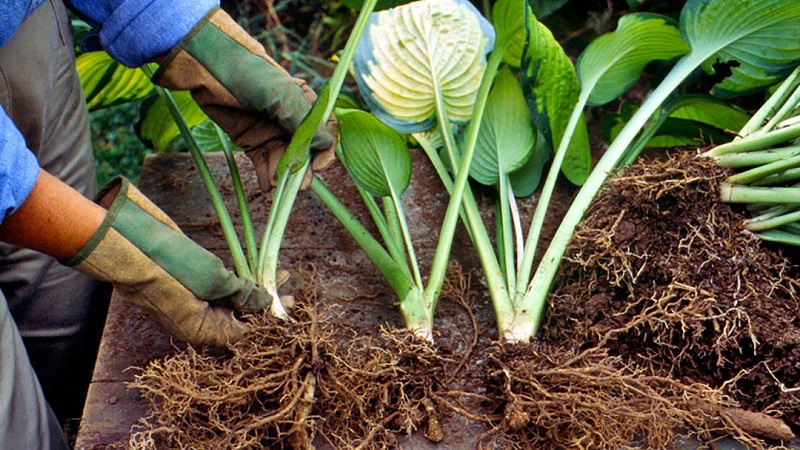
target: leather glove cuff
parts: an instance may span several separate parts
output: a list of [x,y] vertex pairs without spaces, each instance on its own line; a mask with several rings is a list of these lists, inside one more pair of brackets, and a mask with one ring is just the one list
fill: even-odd
[[[304,82],[292,78],[280,65],[267,55],[262,45],[245,32],[229,15],[218,7],[210,11],[166,57],[153,77],[153,82],[165,87],[178,90],[189,90],[197,102],[210,118],[223,128],[238,146],[246,150],[257,148],[270,140],[291,135],[310,109],[310,103],[303,91]],[[333,138],[321,124],[312,142],[312,150],[328,149],[333,143]]]
[[141,306],[153,314],[161,323],[178,337],[191,343],[221,346],[242,336],[245,327],[234,318],[230,308],[242,310],[258,310],[268,305],[268,295],[265,290],[249,280],[239,278],[225,268],[221,260],[181,233],[175,223],[125,179],[118,178],[102,189],[97,202],[108,209],[107,217],[96,233],[78,254],[61,262],[101,281],[110,282],[132,302]]

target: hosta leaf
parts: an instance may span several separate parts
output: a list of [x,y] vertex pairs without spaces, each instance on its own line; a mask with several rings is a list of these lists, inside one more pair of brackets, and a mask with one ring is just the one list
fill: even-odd
[[[141,140],[151,147],[160,151],[175,150],[171,146],[173,142],[180,134],[178,127],[164,102],[155,95],[144,102],[141,109],[139,121],[136,125],[136,130]],[[190,129],[204,122],[209,119],[193,99],[188,91],[173,91],[172,93],[179,108]]]
[[666,120],[660,128],[657,134],[647,141],[646,147],[653,148],[669,148],[685,146],[692,147],[699,147],[712,144],[717,144],[727,142],[731,140],[733,136],[706,124],[695,122],[690,120],[670,118]]
[[[645,148],[660,147],[670,147],[690,145],[699,145],[703,142],[717,144],[731,140],[733,136],[729,131],[741,129],[750,117],[744,112],[719,99],[705,95],[687,95],[678,97],[665,103],[656,121],[648,125],[648,129],[652,126],[657,127],[645,144]],[[604,139],[613,141],[626,122],[631,118],[638,108],[635,104],[628,102],[622,104],[620,113],[604,116],[601,126]]]
[[294,133],[284,153],[279,161],[276,173],[279,178],[288,170],[293,172],[301,169],[310,159],[310,147],[313,139],[319,128],[324,122],[323,117],[327,108],[331,95],[330,90],[330,83],[328,80],[324,85],[312,107]]
[[524,2],[517,0],[499,0],[494,5],[492,12],[493,23],[497,34],[497,41],[501,43],[503,39],[509,39],[510,43],[506,47],[503,57],[503,62],[511,66],[516,68],[520,67],[522,56],[524,50],[526,34],[525,29],[525,17],[523,7]]
[[477,144],[470,168],[470,175],[477,181],[485,185],[496,186],[499,178],[521,167],[530,158],[536,139],[536,132],[533,128],[519,83],[507,67],[498,73],[494,81],[494,85],[489,95],[479,131]]
[[354,181],[373,195],[383,197],[402,194],[409,184],[411,175],[411,157],[404,136],[383,123],[374,116],[366,112],[358,110],[337,110],[336,115],[339,126],[341,146],[341,159]]
[[140,70],[126,67],[112,59],[106,52],[97,51],[81,54],[76,61],[76,68],[79,74],[89,110],[93,111],[141,99],[147,96],[153,91],[154,87],[146,75]]
[[515,196],[521,198],[531,196],[540,183],[544,167],[549,159],[549,150],[544,143],[544,139],[539,138],[536,142],[532,155],[520,168],[509,174],[512,190]]
[[747,113],[725,101],[712,97],[704,95],[687,95],[678,98],[674,103],[674,107],[669,118],[689,120],[709,125],[721,130],[727,130],[732,131],[741,129],[749,119],[749,115]]
[[207,120],[191,129],[191,133],[202,152],[216,152],[223,151],[226,145],[228,148],[235,149],[236,147],[228,135],[221,131],[217,125],[212,120]]
[[619,21],[617,29],[594,40],[581,55],[578,61],[577,70],[582,89],[589,92],[588,103],[594,105],[602,105],[617,98],[626,91],[638,80],[647,64],[656,60],[670,60],[688,53],[689,49],[688,45],[682,38],[677,23],[666,17],[655,14],[636,13],[623,16]]
[[452,122],[465,123],[471,118],[474,101],[485,67],[485,55],[494,45],[494,32],[491,26],[467,0],[421,0],[406,5],[373,14],[356,51],[354,62],[355,77],[362,95],[375,115],[398,131],[412,133],[429,129],[436,121],[437,95],[441,97],[444,109]]
[[[530,35],[522,61],[522,85],[530,113],[533,119],[551,151],[558,147],[569,119],[572,110],[577,101],[579,90],[579,86],[573,65],[549,30],[529,13],[529,19],[526,24]],[[575,184],[582,184],[588,175],[591,168],[591,157],[585,120],[581,117],[573,135],[565,155],[562,170],[568,179]]]
[[692,52],[705,57],[701,68],[710,73],[714,72],[716,63],[729,63],[732,73],[713,89],[712,94],[726,98],[752,92],[775,83],[787,75],[800,61],[800,2],[796,0],[688,0],[683,9],[680,18],[682,32],[692,48]]

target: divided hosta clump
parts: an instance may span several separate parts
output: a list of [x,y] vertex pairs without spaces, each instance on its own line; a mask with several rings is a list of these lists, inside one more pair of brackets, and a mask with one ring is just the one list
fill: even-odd
[[[551,311],[541,339],[545,342],[566,342],[579,351],[601,348],[606,356],[615,358],[617,367],[641,371],[647,379],[665,376],[675,385],[701,383],[725,396],[725,408],[735,405],[749,411],[767,411],[794,427],[800,425],[799,399],[791,388],[800,384],[800,373],[797,369],[800,347],[796,338],[800,303],[799,269],[781,250],[765,246],[757,237],[740,229],[743,215],[718,200],[719,185],[730,173],[692,151],[683,151],[660,161],[639,162],[611,179],[587,212],[587,218],[580,224],[558,276],[558,283],[551,297]],[[785,425],[775,426],[763,415],[748,432],[773,439],[791,439],[792,433]],[[735,420],[742,412],[725,409],[720,416]]]
[[[794,437],[784,423],[762,412],[779,410],[791,424],[800,426],[792,388],[800,382],[794,370],[797,299],[796,268],[738,228],[738,215],[717,200],[720,176],[712,159],[683,157],[637,164],[622,173],[620,167],[633,163],[643,148],[686,138],[671,131],[694,123],[729,139],[720,129],[741,127],[743,112],[707,95],[684,95],[679,88],[700,69],[713,73],[716,62],[730,62],[731,74],[714,87],[713,93],[726,99],[766,89],[787,76],[800,61],[800,4],[792,0],[736,1],[688,0],[678,20],[641,12],[623,16],[616,31],[593,41],[574,66],[549,30],[536,19],[525,1],[497,0],[489,21],[467,0],[420,0],[367,16],[376,2],[368,0],[336,71],[282,159],[262,249],[231,243],[238,271],[264,273],[278,308],[276,273],[280,239],[309,158],[308,145],[317,125],[335,112],[340,131],[339,158],[360,194],[372,224],[364,226],[316,176],[310,188],[349,232],[393,290],[407,330],[384,332],[379,340],[339,319],[350,311],[324,308],[312,288],[292,314],[297,321],[277,324],[268,317],[252,317],[253,335],[220,357],[188,351],[146,367],[134,384],[157,409],[131,440],[136,447],[312,448],[312,442],[337,448],[393,448],[396,436],[422,430],[429,440],[446,442],[466,420],[483,448],[665,448],[684,430],[704,440],[727,434],[755,447]],[[413,179],[409,143],[420,145],[448,197],[431,264],[419,261],[402,198]],[[447,289],[450,258],[460,220],[480,262],[480,282],[454,295],[471,317],[473,328],[466,353],[458,354],[455,337],[434,345],[434,312]],[[592,171],[584,108],[618,100],[652,62],[674,66],[641,106],[629,106],[615,118],[610,146]],[[581,188],[543,255],[536,255],[560,174]],[[354,77],[365,105],[334,109],[334,100],[352,59]],[[466,298],[490,298],[495,326],[478,326]],[[479,209],[472,182],[492,187],[496,204],[492,216]],[[517,203],[534,192],[545,177],[532,218],[523,216]]]

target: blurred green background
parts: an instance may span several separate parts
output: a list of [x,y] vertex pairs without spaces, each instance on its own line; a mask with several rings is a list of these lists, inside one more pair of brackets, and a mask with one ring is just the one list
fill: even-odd
[[[318,89],[331,73],[335,63],[330,60],[344,45],[357,15],[346,3],[353,0],[222,0],[221,5],[293,75],[306,79],[313,88]],[[577,56],[593,38],[600,34],[613,30],[619,17],[625,13],[636,10],[644,10],[677,16],[684,2],[660,0],[529,0],[540,20],[548,26],[570,56]],[[134,128],[139,119],[140,102],[135,102],[90,113],[92,136],[97,166],[97,176],[100,186],[116,175],[124,175],[137,183],[144,156],[152,152],[137,137]],[[493,0],[471,0],[483,12],[491,9]]]

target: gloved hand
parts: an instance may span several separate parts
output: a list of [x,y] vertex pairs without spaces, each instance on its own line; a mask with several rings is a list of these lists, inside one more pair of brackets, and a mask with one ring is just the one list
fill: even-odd
[[[231,138],[236,145],[244,149],[255,165],[261,188],[267,192],[274,183],[274,170],[292,135],[308,112],[316,96],[303,80],[292,78],[280,65],[267,55],[262,45],[249,35],[223,10],[215,8],[169,53],[157,62],[161,65],[153,77],[154,83],[170,89],[189,90],[197,103]],[[335,129],[330,132],[320,125],[310,147],[314,154],[310,170],[319,171],[327,167],[334,160]],[[308,172],[302,187],[307,187],[311,179]]]
[[232,309],[243,311],[256,311],[269,306],[269,295],[264,288],[251,281],[240,278],[225,268],[221,260],[195,243],[181,232],[173,221],[134,187],[127,179],[118,178],[104,187],[98,197],[98,203],[107,209],[108,213],[101,227],[77,255],[61,262],[94,278],[111,283],[132,302],[152,313],[166,328],[179,338],[194,344],[204,344],[220,347],[242,338],[247,327],[233,317]]

